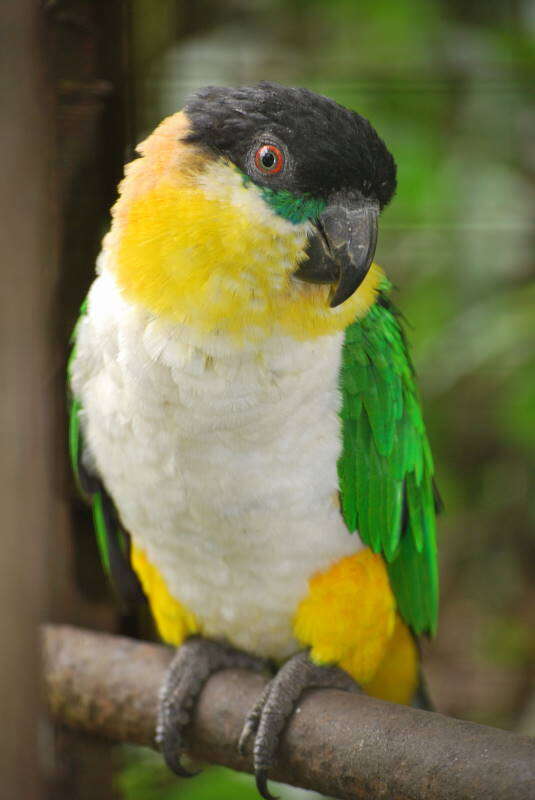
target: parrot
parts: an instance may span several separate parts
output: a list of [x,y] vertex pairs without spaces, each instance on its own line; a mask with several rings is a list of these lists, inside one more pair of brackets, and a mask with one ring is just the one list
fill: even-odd
[[436,518],[440,503],[403,317],[391,299],[392,284],[374,260],[380,214],[396,192],[396,161],[368,119],[316,92],[265,81],[251,86],[201,88],[188,99],[183,109],[165,119],[138,147],[138,156],[126,166],[90,289],[73,333],[68,369],[70,405],[69,448],[75,479],[91,509],[102,563],[120,597],[147,599],[159,637],[175,649],[160,694],[156,740],[168,766],[180,776],[193,774],[182,762],[187,746],[184,732],[205,682],[216,671],[233,667],[267,672],[270,680],[244,722],[239,751],[251,752],[259,795],[271,800],[268,780],[282,732],[307,687],[333,687],[410,705],[423,690],[418,638],[436,633],[438,609]]

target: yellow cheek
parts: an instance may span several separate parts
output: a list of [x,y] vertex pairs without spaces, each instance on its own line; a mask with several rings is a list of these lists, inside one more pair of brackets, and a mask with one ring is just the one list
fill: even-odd
[[[209,331],[223,325],[229,331],[246,321],[260,323],[269,316],[269,300],[277,290],[289,282],[289,261],[296,264],[301,248],[293,236],[284,240],[262,224],[251,226],[239,208],[214,199],[208,200],[201,190],[192,187],[161,186],[133,201],[117,238],[116,264],[117,278],[127,297],[142,304],[159,315],[181,322],[191,322]],[[257,295],[267,306],[254,305]],[[238,319],[234,319],[233,312],[238,312]]]
[[190,325],[204,332],[222,331],[243,339],[259,338],[271,334],[276,328],[301,340],[342,330],[358,316],[362,316],[374,301],[382,271],[374,265],[358,292],[338,309],[330,309],[328,305],[329,287],[304,284],[290,277],[303,257],[306,240],[306,229],[289,227],[287,232],[272,223],[267,213],[265,219],[252,218],[246,206],[247,191],[234,203],[228,198],[210,198],[194,183],[178,186],[163,182],[150,190],[129,200],[126,209],[119,202],[113,231],[108,243],[113,250],[110,262],[125,296],[161,317]]

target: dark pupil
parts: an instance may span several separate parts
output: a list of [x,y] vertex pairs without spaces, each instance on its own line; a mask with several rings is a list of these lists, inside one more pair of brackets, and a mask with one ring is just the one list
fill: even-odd
[[267,169],[271,169],[275,164],[276,158],[272,151],[267,150],[262,156],[261,161],[262,165]]

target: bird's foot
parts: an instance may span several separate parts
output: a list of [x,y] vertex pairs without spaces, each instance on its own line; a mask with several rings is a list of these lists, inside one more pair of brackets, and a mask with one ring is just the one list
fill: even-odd
[[190,721],[192,710],[204,685],[213,673],[220,670],[235,668],[252,670],[258,672],[268,670],[267,662],[221,643],[195,636],[188,639],[177,651],[170,665],[164,682],[161,689],[156,732],[156,742],[162,753],[169,768],[181,777],[191,777],[196,774],[189,771],[181,764],[181,758],[184,748],[184,731]]
[[243,755],[254,736],[253,753],[256,784],[261,796],[266,800],[276,800],[270,793],[267,786],[268,773],[273,761],[280,734],[291,716],[303,691],[309,688],[333,688],[360,693],[360,688],[347,673],[337,667],[326,667],[313,664],[305,651],[296,655],[285,663],[274,678],[268,683],[259,699],[248,715],[239,742],[239,751]]

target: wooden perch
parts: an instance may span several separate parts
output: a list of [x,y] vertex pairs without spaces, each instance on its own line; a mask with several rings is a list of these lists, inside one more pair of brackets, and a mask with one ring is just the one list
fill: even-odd
[[[330,690],[308,691],[284,733],[273,778],[334,797],[352,800],[530,800],[535,797],[535,741],[527,737],[361,696]],[[54,717],[66,725],[115,740],[154,747],[154,734],[159,688],[173,652],[166,647],[64,626],[46,626],[44,633],[45,677],[49,706]],[[200,759],[250,773],[252,760],[238,756],[237,743],[246,712],[258,695],[267,678],[247,672],[225,671],[212,676],[202,693],[190,730],[191,754]]]

